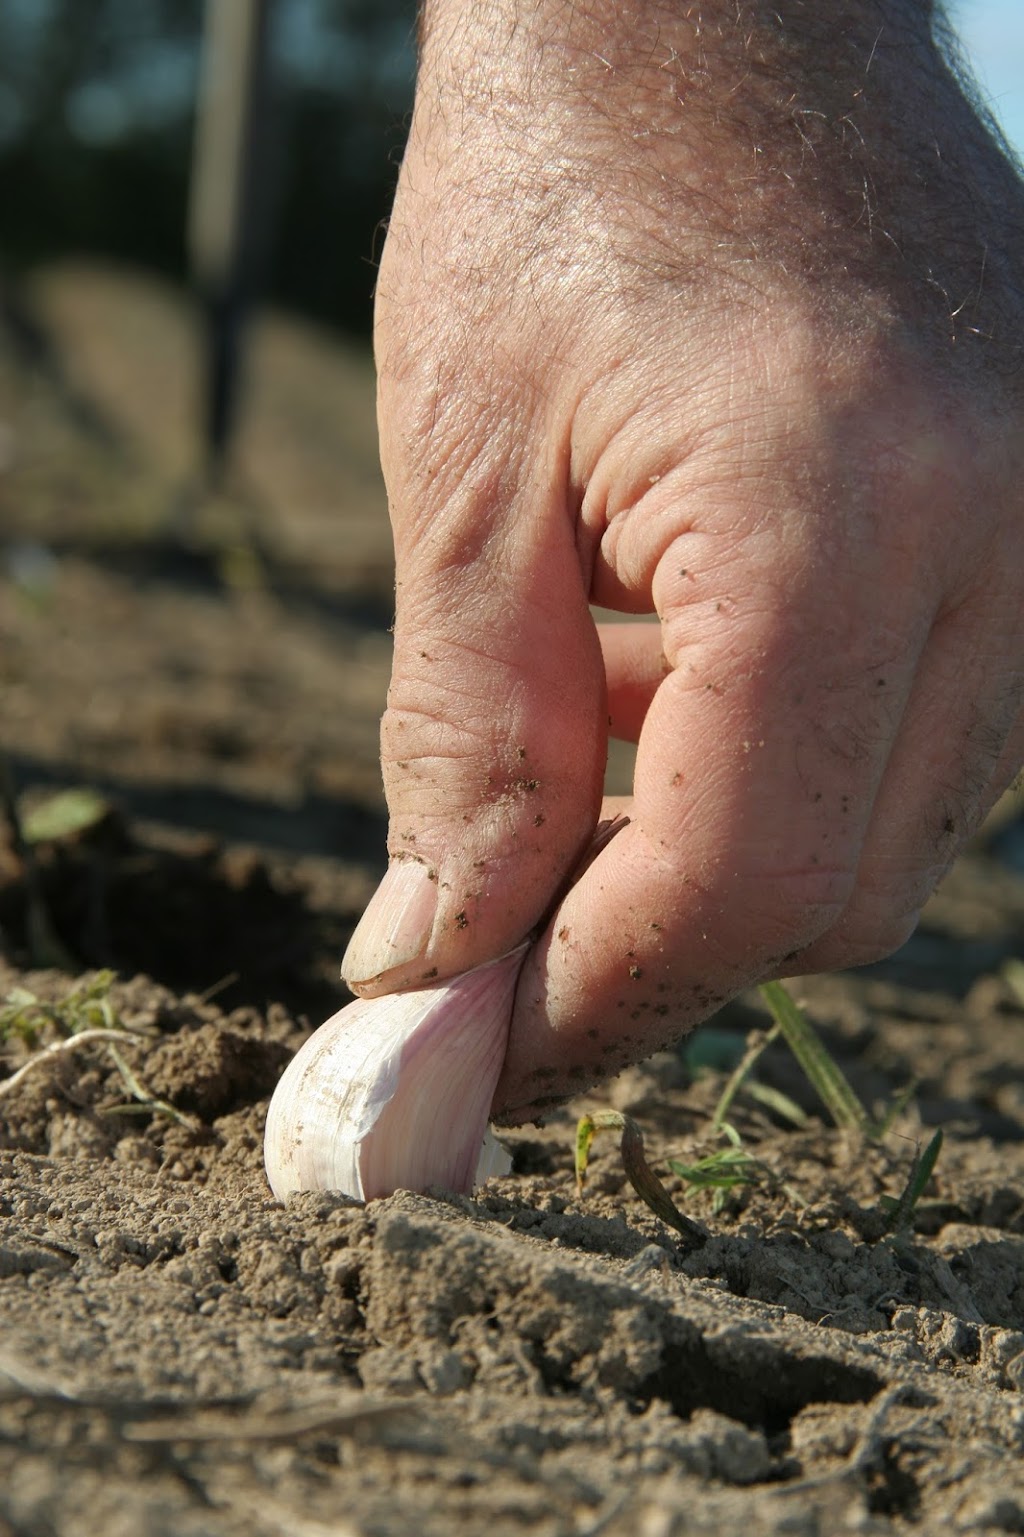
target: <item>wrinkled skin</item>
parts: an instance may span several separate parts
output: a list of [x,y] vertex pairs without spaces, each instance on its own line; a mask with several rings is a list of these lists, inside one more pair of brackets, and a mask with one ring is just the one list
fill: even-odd
[[[381,749],[404,912],[376,903],[346,956],[345,977],[371,995],[498,956],[546,918],[522,975],[495,1113],[514,1121],[678,1036],[745,985],[762,978],[865,963],[899,946],[943,872],[1021,765],[1024,583],[1024,197],[1017,174],[976,118],[932,39],[924,0],[837,0],[834,5],[634,0],[439,0],[428,8],[416,108],[380,274],[377,319],[380,427],[398,563],[395,662]],[[599,816],[607,728],[640,746],[629,821],[551,911]],[[658,620],[594,627],[588,603]]]

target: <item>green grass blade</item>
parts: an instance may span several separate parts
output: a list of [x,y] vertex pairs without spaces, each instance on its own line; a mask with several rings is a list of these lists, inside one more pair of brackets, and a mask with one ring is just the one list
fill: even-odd
[[787,1095],[781,1091],[753,1079],[745,1087],[746,1094],[781,1119],[788,1122],[797,1129],[804,1129],[808,1124],[810,1119],[807,1113]]
[[759,990],[786,1041],[808,1079],[824,1103],[836,1125],[842,1129],[856,1129],[869,1136],[876,1134],[870,1117],[847,1080],[804,1015],[778,981],[761,984]]
[[897,1235],[911,1226],[915,1209],[934,1171],[943,1144],[943,1130],[939,1128],[929,1142],[923,1153],[916,1153],[902,1195],[895,1201],[883,1198],[883,1207],[889,1211],[888,1228]]
[[698,1189],[731,1188],[737,1185],[754,1183],[759,1167],[758,1161],[742,1150],[730,1148],[721,1150],[692,1164],[687,1164],[675,1159],[668,1160],[669,1167],[675,1174]]

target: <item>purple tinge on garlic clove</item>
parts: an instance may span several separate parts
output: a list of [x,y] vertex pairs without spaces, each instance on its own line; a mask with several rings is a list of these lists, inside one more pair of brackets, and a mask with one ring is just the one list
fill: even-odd
[[464,1193],[493,1175],[508,1172],[512,1160],[488,1130],[489,1109],[505,1056],[516,983],[527,948],[525,944],[500,959],[429,987],[353,1002],[334,1015],[306,1041],[281,1078],[269,1107],[265,1139],[265,1167],[273,1193],[279,1200],[299,1191],[332,1190],[366,1201],[402,1188],[417,1191],[439,1188]]

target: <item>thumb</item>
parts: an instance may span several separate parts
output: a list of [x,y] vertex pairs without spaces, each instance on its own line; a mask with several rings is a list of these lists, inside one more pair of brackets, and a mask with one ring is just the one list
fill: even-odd
[[388,871],[353,934],[341,971],[352,990],[369,997],[457,973],[508,951],[536,926],[587,843],[599,815],[607,737],[604,668],[579,564],[574,525],[563,496],[553,492],[554,474],[530,475],[509,494],[507,475],[469,472],[448,483],[443,504],[433,483],[430,508],[395,507],[396,581],[395,663],[382,728],[382,767],[390,817]]

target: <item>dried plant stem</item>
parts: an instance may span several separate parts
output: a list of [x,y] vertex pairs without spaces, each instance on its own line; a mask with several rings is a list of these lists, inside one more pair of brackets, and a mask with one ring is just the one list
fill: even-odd
[[197,1130],[199,1123],[166,1101],[153,1096],[144,1088],[116,1045],[112,1045],[108,1048],[123,1081],[136,1104],[115,1106],[101,1113],[108,1115],[151,1112],[163,1115],[192,1131]]
[[0,1097],[7,1095],[22,1081],[29,1072],[58,1056],[62,1056],[90,1043],[98,1041],[110,1041],[143,1043],[146,1038],[126,1030],[100,1027],[83,1030],[68,1038],[43,1047],[9,1077],[0,1082]]

